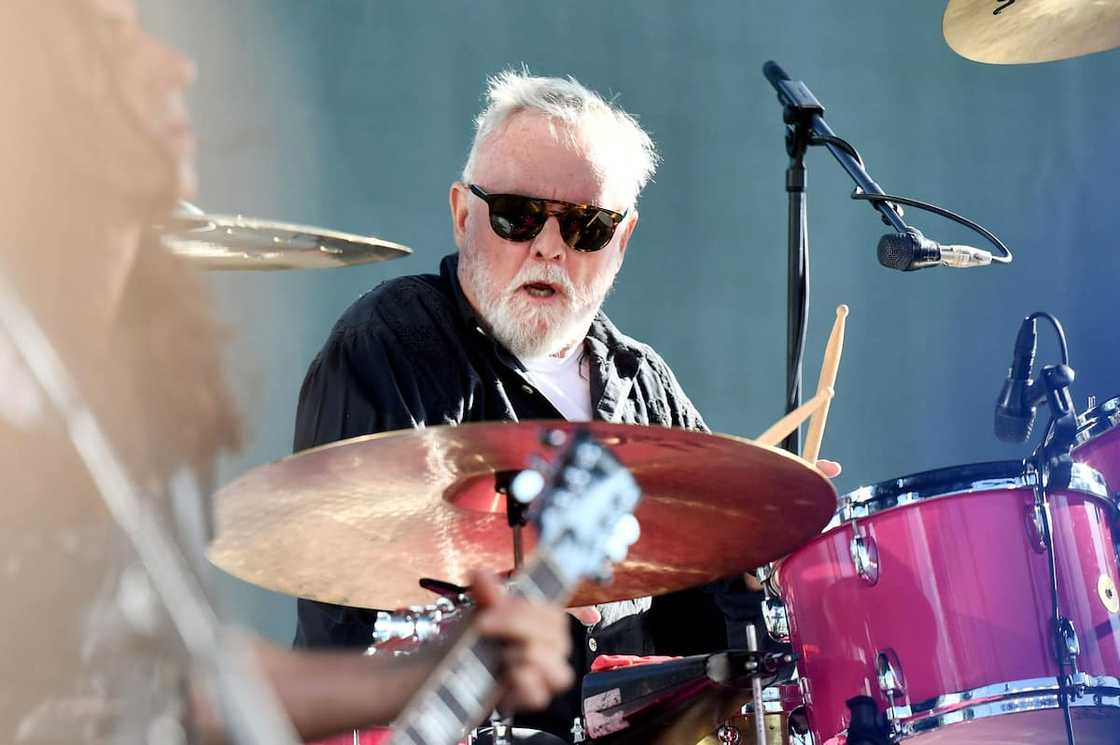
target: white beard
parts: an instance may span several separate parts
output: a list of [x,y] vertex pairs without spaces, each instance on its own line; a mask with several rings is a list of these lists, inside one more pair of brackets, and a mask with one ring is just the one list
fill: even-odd
[[[496,287],[488,266],[473,250],[460,251],[460,281],[471,290],[480,307],[476,309],[489,326],[492,334],[514,355],[523,360],[554,355],[582,341],[613,284],[618,268],[603,273],[584,288],[576,288],[566,271],[556,264],[527,262],[506,287]],[[562,302],[546,305],[535,303],[518,289],[531,282],[544,282],[558,287]]]

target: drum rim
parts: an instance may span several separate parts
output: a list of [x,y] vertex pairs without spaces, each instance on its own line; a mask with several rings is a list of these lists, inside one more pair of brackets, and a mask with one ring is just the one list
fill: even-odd
[[[910,707],[892,707],[892,715],[899,724],[900,734],[903,738],[963,722],[1034,711],[1053,710],[1059,708],[1058,697],[1059,687],[1055,678],[1048,677],[996,683],[964,691],[941,695]],[[1094,676],[1078,672],[1071,683],[1087,692],[1069,704],[1075,707],[1120,708],[1120,680],[1111,676]]]
[[1077,447],[1082,446],[1120,425],[1120,396],[1114,396],[1087,410],[1079,418],[1079,425],[1076,435]]
[[[863,486],[840,496],[838,509],[826,531],[844,522],[872,515],[885,510],[931,499],[980,492],[1032,488],[1038,483],[1037,473],[1022,461],[1004,460],[957,465],[920,472]],[[1071,484],[1068,490],[1100,498],[1115,508],[1117,504],[1111,499],[1102,475],[1095,469],[1085,463],[1073,463]]]

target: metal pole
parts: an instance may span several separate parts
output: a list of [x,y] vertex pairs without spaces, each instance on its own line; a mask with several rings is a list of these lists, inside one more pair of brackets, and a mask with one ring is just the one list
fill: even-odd
[[[767,737],[765,715],[762,692],[761,669],[755,669],[751,675],[751,682],[756,740],[757,745],[767,745]],[[758,646],[757,629],[752,622],[746,627],[747,637],[747,647],[749,652],[758,652]]]

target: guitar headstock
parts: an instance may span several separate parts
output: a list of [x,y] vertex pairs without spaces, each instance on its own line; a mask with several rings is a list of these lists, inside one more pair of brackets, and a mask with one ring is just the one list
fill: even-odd
[[[640,533],[637,519],[632,515],[641,497],[641,490],[630,472],[614,456],[608,448],[598,442],[586,430],[577,430],[568,434],[559,452],[543,475],[538,471],[524,471],[510,484],[515,497],[520,499],[537,497],[529,511],[529,518],[537,525],[539,533],[538,551],[547,550],[555,570],[564,574],[566,583],[571,585],[590,577],[606,582],[611,577],[611,564],[621,562]],[[555,430],[548,436],[555,438],[565,434]]]
[[[640,533],[633,512],[642,493],[631,473],[584,429],[566,435],[555,429],[546,435],[547,444],[560,446],[559,453],[549,465],[520,472],[509,484],[509,495],[528,507],[526,518],[538,527],[537,555],[515,574],[509,591],[537,599],[561,601],[585,578],[609,579],[612,564],[623,560]],[[499,676],[500,650],[495,640],[468,636],[462,639],[426,686],[415,696],[397,722],[391,745],[444,745],[458,741],[467,729],[481,721],[495,700],[494,686]]]

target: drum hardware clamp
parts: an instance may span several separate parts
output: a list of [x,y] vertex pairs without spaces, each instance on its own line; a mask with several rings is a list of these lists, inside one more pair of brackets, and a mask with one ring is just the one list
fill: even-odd
[[877,584],[879,577],[879,558],[877,544],[874,538],[870,533],[866,534],[862,533],[857,518],[853,515],[848,523],[853,534],[849,544],[849,552],[856,574],[871,586]]
[[884,698],[888,703],[885,713],[892,736],[901,734],[902,721],[913,715],[905,685],[900,661],[894,650],[889,648],[878,651],[875,664],[877,681]]

